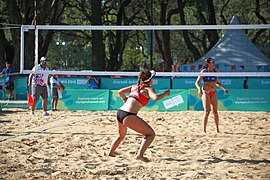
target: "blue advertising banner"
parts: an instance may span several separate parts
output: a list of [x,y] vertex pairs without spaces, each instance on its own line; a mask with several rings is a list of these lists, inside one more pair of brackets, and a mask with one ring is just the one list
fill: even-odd
[[7,98],[7,94],[6,94],[4,89],[5,87],[5,78],[4,77],[0,77],[0,100],[6,100]]
[[[101,89],[107,89],[116,90],[129,86],[133,85],[138,83],[138,79],[136,78],[101,78],[101,80],[100,85]],[[156,78],[154,79],[154,83],[152,86],[153,88],[164,89],[170,89],[171,87],[171,81],[169,77],[165,77],[167,78]]]
[[16,77],[15,82],[15,88],[16,100],[27,100],[27,85],[28,77]]
[[[81,89],[73,90],[69,89],[62,92],[62,98],[59,99],[57,108],[60,110],[108,110],[109,98],[109,90],[85,90]],[[37,105],[37,109],[41,109],[42,105],[41,97]],[[48,108],[49,109],[51,109],[51,97],[49,97]]]
[[88,89],[88,84],[86,84],[86,82],[88,78],[59,78],[59,79],[63,85],[64,85],[66,89]]
[[[142,110],[157,111],[183,111],[188,110],[188,91],[186,90],[171,90],[171,94],[170,96],[166,96],[164,99],[157,101],[155,101],[151,99],[147,106],[143,107]],[[117,90],[111,90],[110,93],[109,110],[117,110],[122,106],[123,102],[119,95]],[[158,94],[164,92],[164,90],[156,90],[156,94],[157,92]]]
[[[260,90],[242,89],[244,90],[236,89],[231,89],[229,90],[229,94],[225,94],[222,90],[217,90],[218,100],[218,110],[225,111],[270,111],[270,95],[269,97],[270,90]],[[189,110],[203,110],[202,102],[200,98],[198,97],[196,88],[191,90],[189,90]]]
[[270,89],[270,77],[252,77],[248,78],[248,88],[251,89]]
[[191,89],[196,88],[195,85],[195,84],[197,77],[181,77],[179,78],[173,78],[172,81],[172,89]]
[[243,77],[219,77],[219,81],[222,85],[228,89],[244,89],[244,82],[245,78]]
[[[173,78],[172,81],[172,88],[175,89],[192,89],[196,88],[195,85],[195,84],[197,77],[182,77],[178,78]],[[245,78],[243,77],[219,77],[219,82],[227,88],[230,89],[243,89],[244,87],[244,82]],[[203,80],[202,79],[200,84],[202,85]]]
[[4,89],[5,81],[5,77],[0,77],[0,89]]
[[[13,92],[15,100],[27,100],[27,83],[28,77],[26,76],[22,76],[20,77],[16,77],[15,81],[14,88]],[[3,100],[7,100],[8,97],[8,93],[4,90],[5,86],[5,77],[0,77],[0,90],[2,90],[2,92],[0,94],[0,99]]]

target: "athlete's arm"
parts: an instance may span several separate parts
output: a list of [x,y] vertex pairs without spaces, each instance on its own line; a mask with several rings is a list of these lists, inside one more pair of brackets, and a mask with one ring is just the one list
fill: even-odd
[[158,94],[156,94],[155,90],[152,88],[147,88],[148,90],[148,94],[151,99],[156,100],[160,100],[164,98],[166,96],[170,96],[170,90],[168,90],[162,93]]
[[[196,79],[195,85],[198,91],[198,96],[201,96],[202,92],[200,85],[200,82],[203,78],[203,76],[198,76],[197,81]],[[201,73],[206,71],[205,70],[204,68],[202,71],[201,69]]]
[[131,90],[132,86],[128,86],[130,87],[126,87],[119,90],[118,92],[120,96],[123,100],[125,102],[128,98],[124,95],[131,92]]
[[221,89],[227,94],[230,92],[226,89],[226,88],[222,86],[218,80],[218,79],[217,77],[216,86]]
[[32,79],[35,74],[31,74],[29,75],[28,84],[28,88],[30,88],[32,83]]
[[216,82],[216,86],[221,89],[227,94],[230,92],[224,87],[220,84],[218,77],[217,76]]

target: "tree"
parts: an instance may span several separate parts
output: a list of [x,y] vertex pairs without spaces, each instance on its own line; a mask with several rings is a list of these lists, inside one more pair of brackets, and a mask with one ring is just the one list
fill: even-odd
[[[120,26],[121,25],[130,25],[136,23],[134,22],[141,9],[140,5],[138,7],[139,2],[128,0],[124,0],[116,3],[112,0],[113,1],[107,1],[108,3],[108,7],[104,7],[105,19],[104,23],[107,25],[111,24]],[[132,32],[125,30],[110,31],[112,30],[108,31],[107,30],[106,38],[107,46],[109,54],[108,61],[107,69],[110,70],[116,70],[120,69],[123,63],[123,54],[125,50],[126,45],[132,34],[137,32]]]
[[[92,58],[93,66],[92,64],[93,70],[105,70],[105,65],[106,67],[105,60],[105,54],[103,38],[103,31],[101,30],[97,31],[92,31]],[[94,25],[101,25],[103,24],[102,19],[102,5],[100,0],[92,0],[91,3],[92,16],[91,17],[91,24]]]
[[[7,21],[9,24],[22,25],[22,24],[29,25],[34,25],[34,1],[26,0],[5,0],[5,4],[7,9]],[[56,24],[58,23],[64,8],[65,1],[61,1],[62,5],[62,9],[61,9],[59,0],[42,0],[37,2],[37,13],[38,11],[37,21],[39,25],[44,24]],[[25,33],[25,39],[24,43],[26,48],[24,49],[25,53],[25,68],[29,69],[33,66],[34,62],[34,31],[30,31]],[[20,41],[21,43],[20,34],[20,28],[10,30],[12,39],[12,48],[13,52],[14,56],[12,57],[13,65],[16,69],[19,69],[20,63]],[[53,35],[53,31],[50,31],[46,33],[40,33],[39,40],[39,52],[38,56],[40,57],[47,54],[48,47]],[[4,39],[3,35],[1,39]],[[4,46],[8,48],[8,45]]]
[[[185,41],[187,48],[192,52],[195,59],[199,59],[201,55],[199,51],[196,47],[192,42],[190,38],[187,30],[183,30],[182,33],[183,33],[183,37]],[[186,3],[186,2],[181,1],[183,0],[178,0],[178,4],[180,19],[180,24],[182,25],[186,25],[186,20],[184,10]]]
[[[220,24],[228,24],[233,16],[237,16],[240,20],[241,24],[269,24],[269,2],[266,0],[242,1],[232,0],[217,0],[195,1],[179,0],[175,1],[171,0],[152,0],[153,4],[153,13],[150,12],[149,1],[139,0],[135,1],[129,0],[49,0],[37,0],[37,25],[61,25],[149,25],[153,23],[155,25]],[[71,57],[68,64],[73,66],[79,63],[79,69],[83,68],[97,70],[126,70],[137,69],[139,65],[146,64],[147,35],[146,31],[113,30],[115,31],[57,31],[61,34],[61,38],[68,40],[69,47],[65,47],[70,52],[66,54]],[[158,57],[164,60],[165,71],[170,71],[173,62],[173,58],[177,56],[184,63],[188,62],[188,59],[198,59],[210,49],[218,40],[219,36],[223,34],[223,30],[193,30],[177,31],[168,30],[164,31],[154,31],[154,67],[156,67]],[[15,68],[19,70],[20,50],[20,26],[23,24],[27,25],[34,24],[34,0],[5,0],[0,2],[0,63],[4,65],[4,61],[12,61]],[[55,44],[56,31],[40,30],[39,33],[39,43],[38,56],[48,55],[48,50],[51,46],[49,55],[56,56],[59,54],[59,48],[53,48]],[[34,63],[34,30],[25,32],[25,69],[31,69]],[[255,30],[251,29],[246,31],[247,35],[258,45],[265,47],[270,44],[268,30]],[[12,24],[19,27],[16,29],[5,29],[6,24]],[[74,53],[79,53],[81,54],[73,57]]]

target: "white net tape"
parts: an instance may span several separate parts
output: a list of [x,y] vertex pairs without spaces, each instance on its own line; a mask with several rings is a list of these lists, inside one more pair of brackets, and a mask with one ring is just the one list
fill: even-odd
[[[207,74],[207,76],[211,76],[228,77],[270,77],[270,72],[217,72],[213,73],[207,72],[209,73],[191,72],[158,72],[157,71],[156,76],[161,77],[185,77],[204,76]],[[138,76],[139,72],[125,72],[105,71],[36,71],[36,72],[29,70],[25,70],[20,74],[30,74],[32,73],[37,74],[35,73],[42,74],[49,74],[68,75],[81,75],[106,76]]]
[[[96,71],[47,71],[33,72],[30,70],[24,70],[24,43],[23,45],[24,32],[28,32],[26,31],[35,29],[36,36],[38,36],[38,30],[205,30],[216,29],[220,30],[235,29],[270,29],[270,24],[249,24],[244,25],[172,25],[168,26],[168,25],[162,26],[164,25],[144,26],[85,26],[63,25],[36,25],[36,30],[34,25],[23,25],[21,28],[22,43],[21,44],[21,66],[20,73],[23,74],[39,73],[42,74],[50,74],[73,75],[87,75],[108,76],[115,76],[113,75],[122,76],[137,76],[139,72],[130,72]],[[216,73],[207,73],[207,76],[234,77],[270,77],[270,72],[218,72]],[[203,75],[199,72],[157,72],[156,76],[165,77],[169,76],[174,77],[187,77]],[[35,52],[37,52],[38,47],[36,44],[35,48]],[[38,59],[35,59],[35,64],[38,65]],[[38,44],[38,42],[35,43]]]

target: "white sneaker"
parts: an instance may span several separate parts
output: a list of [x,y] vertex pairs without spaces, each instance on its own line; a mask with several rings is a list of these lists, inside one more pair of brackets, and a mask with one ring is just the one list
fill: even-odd
[[43,116],[49,116],[49,112],[48,114],[45,110],[43,113]]
[[30,111],[29,115],[35,115],[34,112],[35,111]]

